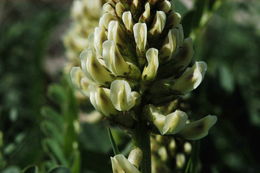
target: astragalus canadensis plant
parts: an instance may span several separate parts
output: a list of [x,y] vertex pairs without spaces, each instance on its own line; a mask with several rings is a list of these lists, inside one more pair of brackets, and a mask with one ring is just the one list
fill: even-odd
[[151,159],[150,134],[174,136],[189,140],[197,140],[206,136],[210,128],[215,124],[217,120],[216,116],[209,115],[197,121],[190,121],[188,115],[183,111],[177,108],[172,112],[166,114],[164,110],[174,101],[197,88],[203,79],[207,66],[205,62],[196,62],[192,61],[193,55],[193,47],[192,38],[184,38],[180,14],[173,10],[171,2],[167,0],[109,0],[103,6],[103,15],[100,17],[98,25],[88,39],[88,44],[84,51],[80,53],[80,67],[72,67],[71,74],[72,81],[76,87],[89,98],[92,104],[103,116],[111,125],[120,127],[128,132],[131,136],[135,147],[130,153],[127,160],[124,156],[120,154],[111,158],[114,173],[120,172],[133,173],[151,173]]

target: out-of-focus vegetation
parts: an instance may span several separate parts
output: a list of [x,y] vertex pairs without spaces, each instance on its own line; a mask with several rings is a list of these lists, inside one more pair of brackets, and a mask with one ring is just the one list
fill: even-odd
[[[112,172],[109,158],[113,154],[106,128],[102,123],[92,125],[79,121],[79,106],[83,107],[87,111],[91,111],[91,107],[87,102],[80,106],[74,97],[68,78],[62,76],[62,68],[65,58],[61,39],[62,35],[69,25],[69,17],[70,1],[50,0],[35,1],[31,0],[2,0],[0,4],[0,172],[7,173],[14,173],[19,172],[29,165],[37,165],[41,172],[46,172],[58,166],[68,167],[72,173],[83,172],[94,172],[99,173]],[[208,137],[201,141],[199,158],[202,172],[220,173],[225,172],[257,173],[260,169],[258,152],[260,144],[258,139],[260,132],[260,62],[259,58],[260,32],[260,2],[256,0],[245,1],[241,0],[223,1],[216,9],[205,8],[201,11],[203,4],[195,4],[191,1],[176,1],[176,9],[184,15],[183,26],[193,30],[186,30],[186,35],[191,34],[195,40],[196,59],[202,59],[208,63],[208,72],[203,83],[187,100],[187,104],[194,116],[210,114],[218,115],[219,121]],[[205,23],[196,23],[196,16],[207,13],[205,20],[210,17],[209,21]],[[120,136],[116,138],[122,150],[126,145],[128,138]],[[34,167],[30,167],[26,172],[33,172]],[[69,171],[65,168],[59,169],[65,172]],[[59,84],[51,84],[55,82]]]

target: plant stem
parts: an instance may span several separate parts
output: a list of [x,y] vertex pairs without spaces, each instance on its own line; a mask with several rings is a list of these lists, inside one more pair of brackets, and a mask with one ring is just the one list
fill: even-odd
[[133,137],[134,142],[135,146],[140,148],[142,150],[143,156],[141,166],[142,173],[151,173],[151,156],[150,139],[150,132],[149,132],[145,123],[138,123],[138,124],[134,132]]

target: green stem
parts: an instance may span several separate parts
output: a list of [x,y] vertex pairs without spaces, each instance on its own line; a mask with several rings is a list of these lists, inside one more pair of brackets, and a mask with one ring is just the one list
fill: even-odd
[[142,150],[143,156],[141,165],[141,169],[142,173],[151,173],[151,156],[150,139],[150,133],[148,130],[146,125],[142,123],[138,123],[138,124],[134,132],[133,137],[134,142],[135,146],[140,148]]

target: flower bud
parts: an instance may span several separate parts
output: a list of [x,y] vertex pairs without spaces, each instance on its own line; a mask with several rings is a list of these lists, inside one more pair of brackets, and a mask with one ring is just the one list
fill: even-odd
[[168,13],[171,9],[171,5],[170,1],[166,0],[163,0],[163,1],[159,3],[158,8],[159,9],[162,11],[165,11],[163,12]]
[[108,25],[110,22],[111,21],[115,19],[115,15],[114,17],[113,15],[109,13],[106,13],[102,15],[99,21],[99,27],[103,28],[108,29]]
[[166,22],[166,14],[162,11],[157,11],[151,28],[149,31],[150,34],[154,36],[154,35],[158,35],[158,34],[162,33],[163,30],[165,26]]
[[120,111],[127,111],[131,109],[131,108],[135,106],[137,98],[136,97],[136,92],[131,92],[131,88],[127,81],[123,80],[116,80],[111,83],[111,88],[110,97],[113,104],[116,109]]
[[79,20],[80,20],[80,19],[82,16],[83,9],[82,6],[83,8],[82,1],[78,0],[74,0],[76,1],[73,1],[73,4],[71,14],[74,19]]
[[133,164],[126,159],[124,155],[120,154],[117,155],[113,157],[111,157],[112,167],[113,173],[141,173]]
[[178,110],[176,110],[176,111],[166,116],[166,118],[164,126],[162,132],[162,134],[175,134],[182,130],[185,126],[186,122],[188,118],[187,114],[185,112]]
[[149,21],[150,19],[150,13],[151,13],[150,9],[151,11],[150,4],[148,3],[145,4],[145,9],[142,15],[140,16],[139,21],[140,23],[144,22],[145,23]]
[[173,14],[172,12],[168,18],[168,22],[167,25],[171,27],[176,27],[180,26],[181,19],[181,15],[179,13],[175,12]]
[[165,61],[169,60],[172,56],[172,55],[175,51],[177,47],[177,41],[175,29],[173,29],[168,32],[168,36],[167,36],[161,49],[160,50],[160,60]]
[[179,168],[183,168],[185,164],[186,160],[185,155],[182,153],[178,153],[176,156],[176,166]]
[[125,44],[123,43],[125,43],[123,39],[125,38],[124,33],[121,28],[118,21],[113,20],[109,22],[108,29],[107,39],[109,40],[113,40],[116,44],[123,45]]
[[125,9],[124,5],[120,2],[118,2],[115,7],[116,13],[118,17],[122,17],[122,15],[125,10]]
[[136,23],[133,28],[135,41],[136,43],[137,51],[141,53],[145,51],[146,46],[147,42],[147,27],[145,23]]
[[163,146],[159,148],[158,151],[158,155],[160,156],[161,160],[166,161],[168,158],[168,156],[166,148]]
[[89,81],[85,78],[83,73],[80,67],[73,67],[71,70],[70,74],[72,83],[74,87],[82,92],[85,96],[89,96],[89,92],[88,89],[89,85]]
[[134,24],[133,20],[132,15],[130,11],[127,11],[122,14],[122,19],[125,26],[128,31],[132,32],[133,30],[133,22]]
[[180,133],[183,137],[189,140],[197,140],[202,138],[206,136],[207,136],[209,130],[216,122],[218,117],[209,115],[197,121],[192,122],[186,125],[186,126]]
[[180,92],[184,94],[193,90],[194,89],[196,89],[202,81],[204,77],[204,75],[207,69],[207,66],[205,62],[196,62],[191,68],[187,68],[180,78],[177,79],[172,86],[172,88],[175,92],[176,91]]
[[185,142],[184,145],[184,151],[186,154],[190,154],[192,150],[192,146],[190,142]]
[[70,74],[72,83],[75,88],[80,89],[81,87],[81,80],[83,77],[84,76],[82,71],[80,67],[72,67]]
[[146,53],[146,58],[148,63],[146,67],[145,66],[142,74],[142,79],[145,80],[149,81],[154,79],[156,77],[158,66],[159,68],[158,52],[158,50],[154,48],[150,48]]
[[99,84],[102,85],[106,85],[112,81],[113,79],[113,77],[107,69],[102,65],[100,63],[96,57],[94,57],[92,50],[88,49],[87,50],[82,52],[80,56],[81,60],[82,67],[83,71],[89,79],[90,81],[94,81]]
[[148,105],[146,108],[147,114],[148,117],[147,117],[160,132],[162,135],[163,129],[163,127],[165,123],[166,116],[163,115],[156,107],[152,105]]
[[106,13],[108,13],[114,16],[116,16],[115,10],[114,10],[113,6],[109,3],[105,3],[103,6],[103,11]]
[[114,107],[110,99],[110,93],[109,89],[107,89],[99,87],[91,87],[90,90],[90,100],[92,104],[95,108],[97,110],[102,113],[106,116],[114,115],[118,113]]
[[114,41],[108,40],[103,43],[103,58],[105,62],[107,68],[116,76],[128,76],[132,77],[137,78],[140,76],[140,71],[137,66],[129,62],[126,62],[115,44]]
[[140,165],[142,160],[143,154],[140,148],[137,148],[133,149],[130,153],[128,157],[129,162],[135,166],[137,168],[139,168]]
[[105,42],[106,37],[105,30],[100,27],[96,27],[94,31],[94,47],[96,51],[100,56],[102,52],[102,44],[104,40]]

